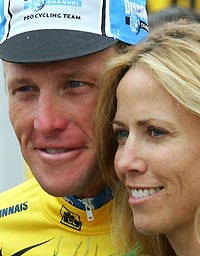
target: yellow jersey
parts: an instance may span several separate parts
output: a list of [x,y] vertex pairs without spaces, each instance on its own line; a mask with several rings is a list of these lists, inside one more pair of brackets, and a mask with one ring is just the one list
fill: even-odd
[[62,198],[54,197],[45,192],[39,185],[36,180],[33,178],[24,183],[1,194],[0,197],[0,256],[19,256],[23,255],[30,256],[102,256],[108,256],[114,254],[114,250],[111,244],[110,230],[111,216],[112,200],[97,209],[93,209],[93,221],[88,221],[85,210],[81,210]]

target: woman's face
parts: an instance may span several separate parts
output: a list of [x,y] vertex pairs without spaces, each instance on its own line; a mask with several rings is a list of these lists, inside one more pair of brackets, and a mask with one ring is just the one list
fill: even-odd
[[126,186],[130,194],[129,203],[133,212],[134,223],[139,232],[150,234],[166,233],[168,237],[181,234],[185,231],[193,230],[193,226],[195,213],[200,204],[200,118],[192,113],[181,105],[146,71],[139,68],[129,70],[120,82],[117,91],[117,111],[113,123],[113,127],[116,138],[119,144],[115,158],[115,164],[116,172],[118,176]]

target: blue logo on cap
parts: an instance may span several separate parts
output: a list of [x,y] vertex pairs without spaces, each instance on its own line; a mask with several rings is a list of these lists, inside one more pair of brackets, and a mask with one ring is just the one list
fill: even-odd
[[72,0],[74,1],[68,0],[24,0],[24,9],[28,9],[34,11],[38,11],[42,9],[45,5],[63,5],[72,6],[81,7],[82,5],[82,0]]
[[110,27],[112,35],[113,35],[118,39],[127,43],[132,44],[136,44],[143,40],[148,34],[147,12],[146,11],[146,1],[144,0],[110,0]]
[[82,0],[46,0],[48,5],[65,5],[77,7],[82,7]]
[[24,9],[29,9],[34,11],[38,11],[42,9],[45,5],[46,4],[46,0],[24,0]]
[[1,41],[5,33],[5,29],[6,19],[4,12],[4,0],[0,0],[0,6],[3,8],[0,8],[0,41]]

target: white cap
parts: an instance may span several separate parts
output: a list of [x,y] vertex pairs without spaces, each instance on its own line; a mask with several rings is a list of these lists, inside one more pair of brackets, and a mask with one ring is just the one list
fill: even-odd
[[16,62],[42,62],[67,59],[81,56],[96,52],[107,48],[114,44],[118,40],[131,44],[136,44],[145,38],[148,34],[147,16],[146,9],[146,1],[140,0],[46,0],[0,0],[0,58],[7,61]]

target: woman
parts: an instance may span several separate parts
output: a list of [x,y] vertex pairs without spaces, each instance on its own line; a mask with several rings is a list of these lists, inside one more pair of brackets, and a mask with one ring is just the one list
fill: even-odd
[[130,49],[124,54],[110,62],[99,84],[101,88],[95,123],[96,131],[97,151],[101,168],[106,179],[116,192],[115,199],[113,227],[114,238],[119,248],[131,247],[138,238],[139,233],[150,236],[154,250],[154,255],[176,255],[180,256],[189,255],[200,255],[199,230],[199,216],[198,209],[200,205],[200,62],[200,24],[182,21],[168,23],[154,32],[150,33],[148,40]]

